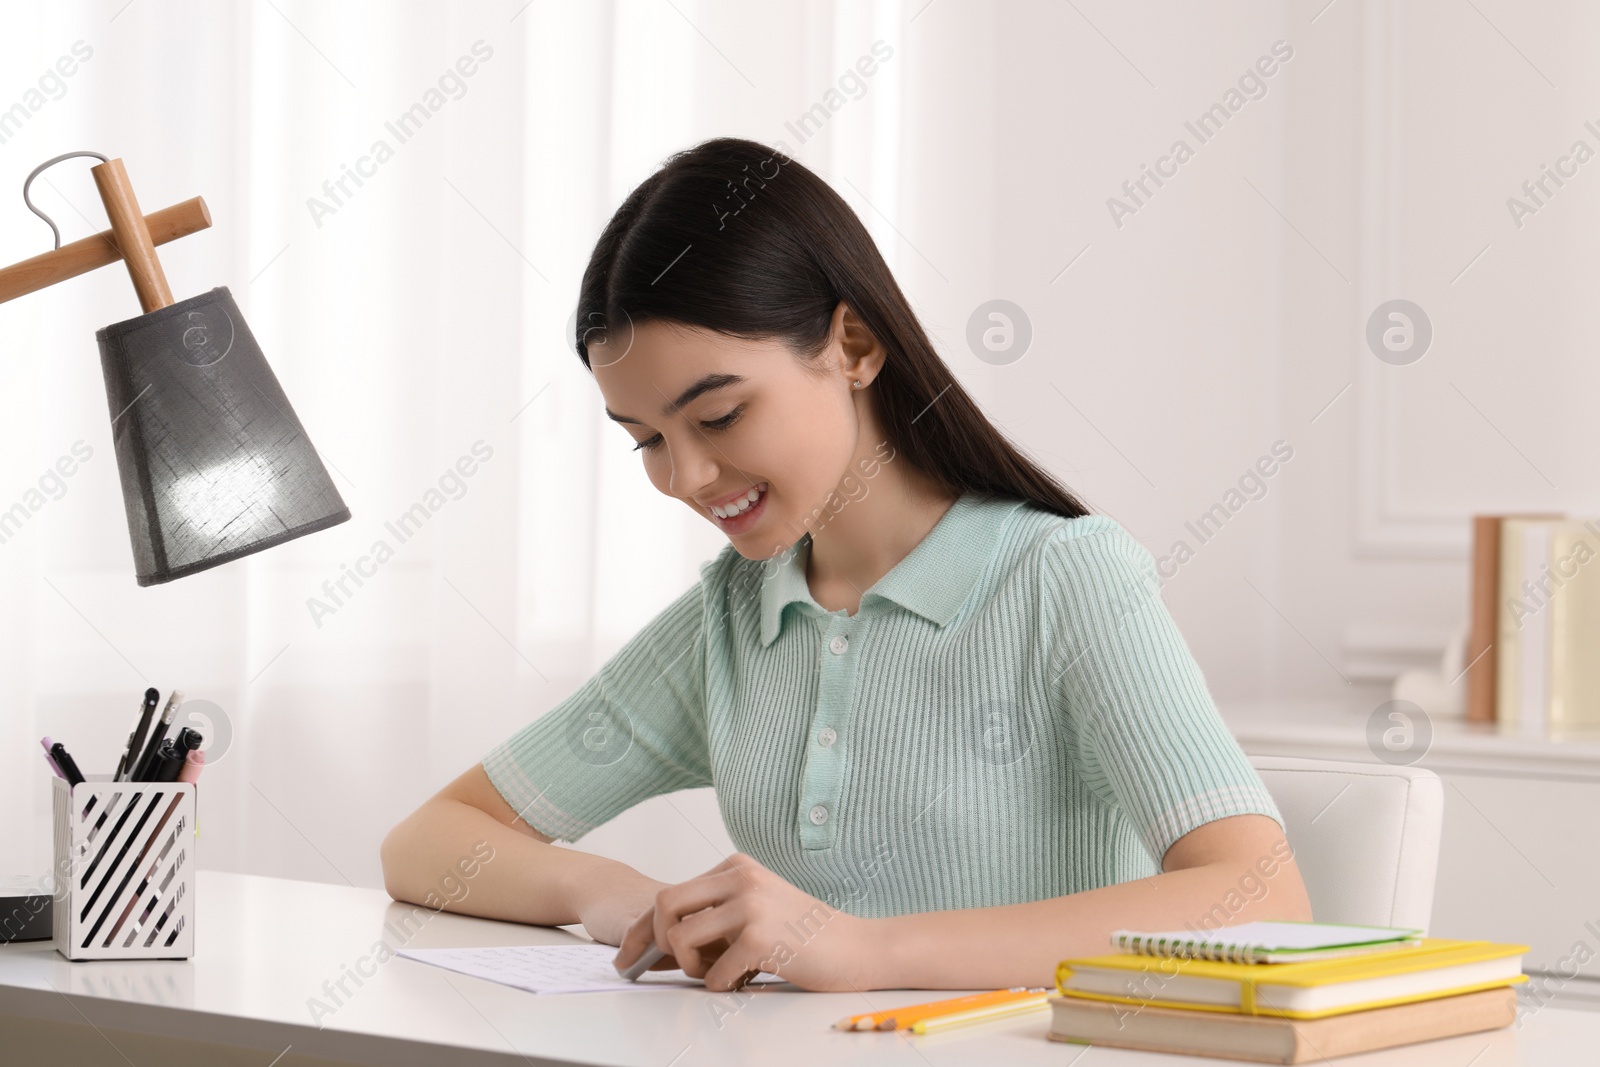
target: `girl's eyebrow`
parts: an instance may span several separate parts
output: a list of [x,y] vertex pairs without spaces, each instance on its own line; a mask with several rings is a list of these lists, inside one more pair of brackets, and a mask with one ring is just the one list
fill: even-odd
[[[670,417],[705,393],[733,385],[744,383],[747,379],[740,375],[721,373],[712,373],[704,376],[689,386],[675,399],[662,408],[660,413],[662,417]],[[614,413],[608,407],[604,409],[607,416],[615,422],[642,425],[639,420]]]

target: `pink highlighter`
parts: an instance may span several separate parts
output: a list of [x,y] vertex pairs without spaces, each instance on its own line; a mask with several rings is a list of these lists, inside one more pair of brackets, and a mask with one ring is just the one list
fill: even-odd
[[204,752],[199,749],[192,749],[188,753],[176,780],[182,782],[197,783],[205,762]]
[[64,779],[67,777],[52,755],[51,750],[53,743],[52,739],[47,735],[41,739],[41,744],[44,750],[45,758],[56,775]]
[[[200,774],[203,769],[205,761],[204,752],[199,749],[191,749],[185,758],[184,764],[180,769],[176,781],[182,782],[197,783]],[[198,819],[196,819],[195,836],[199,836]]]

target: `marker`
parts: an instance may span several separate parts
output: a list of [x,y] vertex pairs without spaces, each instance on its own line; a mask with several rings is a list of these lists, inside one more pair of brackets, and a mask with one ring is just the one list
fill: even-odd
[[[53,760],[62,770],[64,779],[68,781],[70,787],[74,787],[85,780],[72,758],[61,743],[56,742],[51,745],[50,754]],[[91,796],[82,811],[80,818],[87,818],[99,797]],[[98,830],[103,823],[108,812],[104,810],[94,829]]]
[[160,758],[150,780],[158,782],[170,782],[177,781],[191,751],[197,751],[203,739],[197,731],[184,726],[176,739],[164,741],[160,750]]
[[205,754],[203,750],[196,748],[190,750],[178,774],[177,781],[182,782],[197,783],[199,776],[205,765]]
[[154,783],[168,781],[167,775],[169,767],[174,779],[178,769],[182,764],[182,759],[176,753],[173,739],[164,739],[158,751],[155,765],[146,781]]
[[152,774],[158,762],[160,745],[175,716],[177,708],[183,699],[181,691],[174,689],[171,693],[160,718],[154,725],[142,756],[131,773],[130,780],[136,782],[149,782],[154,780]]
[[50,752],[55,762],[61,769],[70,786],[76,786],[85,780],[71,756],[60,742],[55,742],[52,746]]
[[642,974],[658,961],[665,957],[666,953],[655,945],[653,940],[638,960],[621,973],[621,977],[629,981],[637,981]]
[[[69,786],[77,784],[63,771],[62,766],[53,754],[54,741],[47,735],[41,739],[41,744],[45,749],[45,757],[58,776],[69,782]],[[98,798],[92,795],[82,812],[82,817],[86,818],[92,811]],[[94,829],[97,833],[103,824],[108,812],[103,812]],[[81,772],[78,776],[79,782],[83,780]]]
[[64,779],[67,777],[51,753],[52,739],[47,735],[42,738],[40,743],[44,749],[44,754],[47,761],[56,775]]
[[199,749],[203,742],[203,737],[198,731],[188,727],[182,727],[174,744],[181,749],[180,754],[186,756],[188,752]]
[[139,756],[154,711],[159,701],[159,691],[153,687],[146,690],[142,699],[140,715],[135,729],[130,735],[126,750],[113,777],[113,781],[127,781],[132,780],[133,765]]

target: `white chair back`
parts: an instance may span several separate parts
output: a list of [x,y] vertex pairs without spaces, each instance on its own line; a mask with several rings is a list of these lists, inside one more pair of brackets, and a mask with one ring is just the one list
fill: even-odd
[[1430,920],[1442,828],[1443,794],[1441,780],[1431,771],[1410,767],[1254,755],[1250,759],[1285,818],[1286,835],[1307,888],[1315,921],[1427,929]]

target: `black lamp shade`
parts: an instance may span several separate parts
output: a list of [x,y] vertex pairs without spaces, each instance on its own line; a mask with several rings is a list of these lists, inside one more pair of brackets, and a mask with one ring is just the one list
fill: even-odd
[[97,331],[138,585],[149,586],[192,574],[348,520],[351,515],[294,413],[226,286]]

